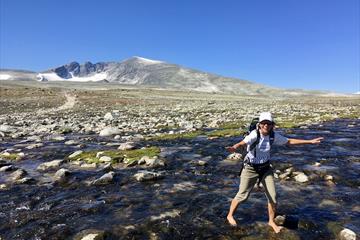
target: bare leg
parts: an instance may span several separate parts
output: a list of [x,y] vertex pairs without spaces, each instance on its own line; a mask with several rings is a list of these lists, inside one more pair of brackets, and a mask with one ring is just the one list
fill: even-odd
[[239,203],[239,201],[235,199],[233,199],[230,206],[229,212],[227,216],[227,219],[230,224],[230,225],[234,226],[238,225],[237,224],[234,218],[233,219],[233,215],[237,208]]
[[276,205],[272,203],[268,203],[268,208],[269,220],[268,224],[272,227],[275,232],[275,233],[279,233],[283,227],[276,225],[276,223],[274,221],[276,210]]

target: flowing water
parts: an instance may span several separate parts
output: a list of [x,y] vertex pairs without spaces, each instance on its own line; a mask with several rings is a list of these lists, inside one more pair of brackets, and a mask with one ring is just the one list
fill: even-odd
[[[25,148],[29,143],[20,139],[1,142],[1,149],[11,149],[24,152],[26,157],[22,160],[13,163],[16,167],[25,169],[35,181],[29,184],[9,184],[8,190],[0,190],[0,239],[71,239],[81,231],[92,229],[104,231],[107,239],[310,239],[335,239],[338,233],[344,226],[360,234],[360,193],[359,189],[360,159],[360,120],[338,120],[302,129],[293,129],[287,132],[279,131],[289,137],[310,139],[322,135],[325,139],[321,145],[307,145],[275,148],[272,154],[274,168],[282,171],[292,165],[295,170],[304,172],[312,179],[307,183],[299,183],[292,179],[286,181],[277,179],[276,184],[278,195],[278,213],[285,216],[287,229],[276,235],[267,225],[266,197],[261,189],[255,189],[246,203],[240,205],[236,213],[238,227],[230,227],[225,220],[231,199],[236,195],[239,182],[238,173],[240,162],[225,160],[228,154],[223,148],[233,144],[242,138],[221,138],[210,140],[204,137],[187,140],[144,142],[139,144],[161,147],[161,156],[168,162],[165,168],[149,170],[160,171],[166,176],[162,179],[146,182],[137,182],[132,175],[144,167],[140,166],[125,168],[121,166],[115,167],[115,179],[113,183],[101,186],[88,185],[88,182],[103,175],[103,170],[81,170],[66,164],[62,165],[73,172],[67,183],[53,183],[51,177],[54,172],[40,172],[35,169],[40,163],[56,159],[62,159],[78,149],[73,146],[64,145],[64,141],[44,141],[44,146],[31,150]],[[86,145],[83,150],[100,149],[113,149],[96,136],[67,135],[67,140],[74,139]],[[0,183],[7,183],[10,172],[0,172]],[[325,175],[331,175],[335,179],[331,182],[323,180]],[[200,160],[206,161],[205,167],[196,163]],[[315,166],[314,162],[320,162],[321,166]]]

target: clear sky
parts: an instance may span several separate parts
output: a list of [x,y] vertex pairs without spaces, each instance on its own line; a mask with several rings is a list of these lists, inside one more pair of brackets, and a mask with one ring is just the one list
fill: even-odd
[[212,73],[254,81],[276,87],[310,89],[352,93],[360,90],[360,0],[191,0],[0,0],[0,68],[20,69],[42,71],[74,61],[82,62],[119,61],[135,56],[164,61]]

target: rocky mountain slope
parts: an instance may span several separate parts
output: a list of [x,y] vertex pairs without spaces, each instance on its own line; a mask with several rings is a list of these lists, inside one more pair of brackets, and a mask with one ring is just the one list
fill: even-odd
[[0,80],[23,80],[54,81],[91,82],[101,82],[131,85],[153,86],[166,89],[220,93],[227,93],[251,95],[260,95],[279,94],[284,95],[313,94],[319,92],[311,92],[299,90],[285,90],[263,85],[248,81],[216,75],[184,67],[174,64],[137,57],[133,57],[121,62],[102,62],[96,63],[86,62],[82,65],[77,62],[72,62],[68,64],[39,73],[20,71],[0,70]]

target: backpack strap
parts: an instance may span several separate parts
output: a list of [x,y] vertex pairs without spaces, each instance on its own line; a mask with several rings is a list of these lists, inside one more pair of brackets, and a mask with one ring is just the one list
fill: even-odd
[[256,159],[256,147],[259,143],[260,139],[260,132],[257,128],[256,130],[257,136],[256,141],[252,144],[251,145],[249,150],[250,152],[254,150],[254,156]]

